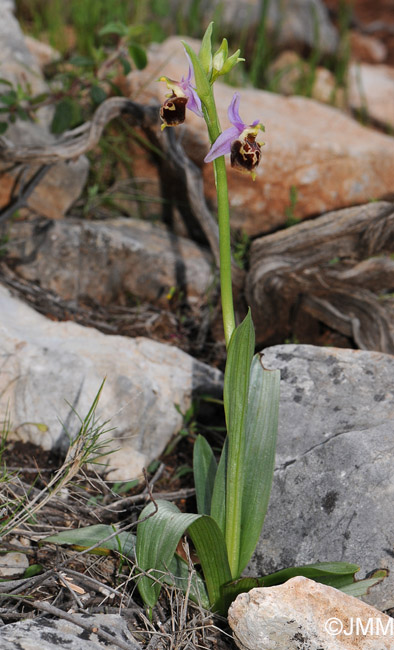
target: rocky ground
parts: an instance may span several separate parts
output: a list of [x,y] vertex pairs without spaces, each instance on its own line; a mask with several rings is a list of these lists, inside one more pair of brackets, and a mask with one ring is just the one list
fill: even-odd
[[[149,498],[168,498],[184,510],[195,510],[191,465],[194,438],[201,431],[217,449],[223,444],[223,417],[215,402],[221,397],[225,356],[218,291],[218,239],[215,218],[215,189],[211,166],[202,163],[210,143],[192,113],[176,135],[170,128],[161,133],[157,110],[166,90],[155,81],[161,73],[178,80],[185,72],[185,58],[178,37],[150,46],[147,67],[122,75],[122,88],[129,101],[127,118],[110,99],[100,118],[68,139],[50,134],[51,107],[40,107],[36,121],[14,120],[2,137],[0,155],[0,423],[2,427],[0,513],[3,530],[1,564],[0,647],[51,650],[60,643],[76,650],[111,648],[236,648],[232,633],[241,649],[271,648],[259,611],[271,606],[271,592],[261,606],[258,595],[241,599],[226,622],[197,606],[172,587],[166,588],[150,620],[131,581],[135,567],[132,542],[128,553],[110,544],[96,555],[82,552],[86,547],[44,541],[48,536],[98,524],[134,533],[138,514]],[[242,117],[249,123],[259,117],[266,126],[264,153],[255,182],[229,169],[230,203],[235,259],[233,269],[237,314],[241,318],[250,304],[265,366],[281,370],[280,425],[275,475],[267,521],[246,575],[254,576],[305,563],[338,560],[360,564],[359,579],[382,570],[390,573],[364,600],[337,603],[331,591],[319,593],[320,613],[310,609],[310,586],[291,582],[283,597],[272,593],[275,622],[275,598],[288,599],[300,632],[284,636],[278,648],[348,649],[345,636],[327,636],[321,616],[337,606],[359,617],[394,611],[394,521],[392,505],[394,333],[394,8],[390,0],[354,1],[346,36],[350,51],[346,84],[339,87],[330,61],[342,46],[340,2],[299,0],[288,5],[278,42],[280,50],[267,73],[271,90],[240,87]],[[24,34],[12,11],[14,2],[2,0],[0,7],[1,82],[28,84],[32,95],[49,91],[44,67],[55,54]],[[66,452],[105,379],[93,424],[109,445],[105,468],[80,470]],[[105,203],[88,191],[91,169],[103,155],[97,132],[106,125],[117,143],[129,133],[126,146],[133,165],[115,160]],[[256,30],[257,3],[227,4],[227,28]],[[235,88],[218,82],[216,96],[221,124],[227,127],[227,108]],[[320,60],[310,77],[314,40],[311,4],[319,20]],[[385,635],[372,641],[387,650],[393,641]],[[357,640],[365,650],[373,647],[367,637]],[[306,79],[312,80],[307,95],[299,92]],[[276,19],[274,4],[267,23],[270,30]],[[260,625],[250,632],[250,617]]]

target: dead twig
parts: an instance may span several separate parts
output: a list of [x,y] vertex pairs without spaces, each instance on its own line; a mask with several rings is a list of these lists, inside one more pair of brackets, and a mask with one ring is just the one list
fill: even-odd
[[10,202],[6,209],[0,213],[0,224],[11,218],[16,211],[26,206],[29,197],[42,180],[51,167],[51,164],[43,164],[28,182],[24,185],[23,179],[16,199]]

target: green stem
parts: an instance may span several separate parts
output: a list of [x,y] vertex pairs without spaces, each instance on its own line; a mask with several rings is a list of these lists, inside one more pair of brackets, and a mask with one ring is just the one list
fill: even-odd
[[[235,326],[235,320],[233,302],[231,264],[231,248],[230,225],[228,192],[226,166],[224,156],[221,156],[213,161],[215,176],[215,181],[217,194],[218,212],[219,240],[221,298],[223,322],[226,345],[227,349]],[[204,116],[208,129],[211,145],[221,133],[221,131],[212,91],[211,96],[203,105]]]

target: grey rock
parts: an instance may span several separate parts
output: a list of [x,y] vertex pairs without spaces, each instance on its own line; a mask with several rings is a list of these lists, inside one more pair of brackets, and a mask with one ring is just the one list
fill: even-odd
[[[273,38],[278,46],[284,48],[291,47],[301,49],[306,46],[313,48],[317,46],[322,54],[335,53],[338,42],[338,35],[336,29],[330,21],[327,9],[321,0],[269,0],[266,22],[266,37]],[[199,8],[207,25],[210,20],[215,20],[215,9],[219,17],[219,23],[224,36],[240,37],[246,30],[255,34],[262,19],[262,3],[258,0],[228,0],[224,3],[220,0],[202,0],[199,4]],[[186,6],[178,0],[173,0],[173,6],[180,10],[186,11]]]
[[[18,22],[10,10],[10,6],[7,2],[4,10],[0,12],[0,77],[9,81],[14,85],[18,84],[24,89],[30,91],[33,96],[48,91],[47,85],[42,75],[39,63],[29,50]],[[30,196],[27,203],[30,208],[50,218],[57,218],[62,216],[79,196],[87,179],[88,163],[86,157],[82,156],[76,161],[60,162],[52,166],[43,179]],[[46,107],[37,112],[37,122],[29,122],[18,119],[8,127],[4,137],[13,144],[33,145],[52,142],[56,138],[50,133],[49,126],[54,109]],[[11,191],[15,190],[14,185],[20,174],[20,168],[9,170],[10,164],[3,160],[0,164],[0,208],[8,204]],[[37,171],[38,167],[32,164],[24,179],[26,183]],[[0,83],[0,94],[9,91],[9,86]],[[1,122],[5,119],[2,113]]]
[[0,555],[0,579],[23,576],[24,572],[28,568],[29,564],[28,558],[25,554],[18,552],[10,552]]
[[9,239],[6,248],[8,254],[20,275],[31,281],[38,282],[42,288],[53,291],[63,299],[75,301],[86,296],[101,304],[105,305],[130,295],[147,302],[168,304],[167,295],[172,286],[182,291],[190,304],[202,299],[213,279],[213,262],[209,253],[203,251],[190,240],[173,235],[163,228],[144,221],[126,218],[118,218],[104,221],[68,220],[54,221],[41,220],[13,223],[8,231]]
[[[183,420],[175,405],[185,412],[195,394],[201,392],[214,394],[220,391],[222,377],[219,371],[197,361],[177,348],[140,337],[135,339],[105,335],[92,328],[85,328],[73,322],[54,322],[39,314],[0,286],[0,413],[8,415],[12,424],[10,436],[40,445],[46,449],[56,448],[64,452],[68,447],[69,435],[73,438],[79,430],[80,422],[74,411],[82,418],[87,414],[102,381],[106,380],[97,411],[100,422],[108,421],[110,448],[118,450],[108,456],[109,478],[113,480],[126,480],[141,474],[142,468],[161,453],[172,436],[180,430]],[[46,424],[47,430],[43,431],[31,422]]]
[[74,615],[76,620],[80,620],[85,626],[97,627],[99,633],[91,633],[82,627],[66,620],[41,618],[37,620],[26,620],[21,622],[0,626],[0,647],[5,650],[56,650],[65,648],[72,650],[118,650],[120,646],[99,635],[101,631],[127,645],[132,650],[137,650],[142,647],[137,643],[128,629],[126,620],[119,615],[109,614],[101,614],[91,615],[87,613]]
[[394,452],[394,357],[382,353],[301,345],[281,345],[265,349],[263,360],[265,367],[281,369],[280,418],[275,475],[268,511],[259,543],[247,570],[248,575],[264,575],[283,568],[322,561],[344,561],[358,564],[362,569],[356,577],[361,578],[378,567],[391,570],[390,576],[372,590],[365,600],[379,609],[394,608],[394,487],[393,474]]

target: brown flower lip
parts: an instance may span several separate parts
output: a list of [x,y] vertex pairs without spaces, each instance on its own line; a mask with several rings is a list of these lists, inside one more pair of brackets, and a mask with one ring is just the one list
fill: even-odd
[[188,97],[182,97],[174,94],[166,99],[162,106],[160,110],[160,117],[163,123],[162,125],[162,129],[168,126],[176,126],[183,123],[185,120],[186,105],[188,101]]
[[260,162],[261,156],[261,145],[257,142],[252,134],[248,134],[243,140],[238,139],[233,142],[231,146],[231,166],[247,172],[253,172]]

